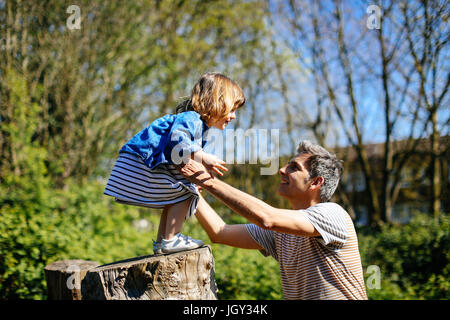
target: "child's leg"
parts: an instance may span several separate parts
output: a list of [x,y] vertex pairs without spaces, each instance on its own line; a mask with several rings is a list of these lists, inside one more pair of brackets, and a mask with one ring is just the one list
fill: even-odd
[[168,206],[164,207],[160,220],[160,222],[158,230],[157,239],[156,241],[159,242],[165,237],[166,233],[166,226],[167,220]]
[[193,198],[171,205],[167,207],[167,220],[165,230],[163,237],[161,241],[161,252],[166,254],[176,252],[198,248],[204,245],[204,244],[201,240],[197,240],[185,235],[181,234],[181,229],[184,222],[185,218],[189,211],[192,199]]
[[171,239],[174,235],[180,232],[186,216],[188,212],[191,201],[191,199],[187,199],[187,200],[167,206],[167,215],[165,229],[163,233],[163,238],[167,240]]

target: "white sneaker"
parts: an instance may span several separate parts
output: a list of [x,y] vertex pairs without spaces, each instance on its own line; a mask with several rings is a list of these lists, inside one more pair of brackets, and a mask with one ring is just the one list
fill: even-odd
[[163,253],[172,253],[181,251],[194,249],[203,246],[204,243],[200,240],[197,240],[185,235],[179,233],[169,240],[162,239],[161,244],[161,249]]

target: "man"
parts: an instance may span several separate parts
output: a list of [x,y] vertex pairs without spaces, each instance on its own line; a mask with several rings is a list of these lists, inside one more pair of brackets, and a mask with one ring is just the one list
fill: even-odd
[[270,255],[279,262],[284,299],[367,299],[365,288],[357,238],[353,223],[347,212],[337,204],[329,202],[338,185],[342,170],[342,164],[335,156],[323,148],[303,140],[298,147],[297,154],[279,172],[281,180],[277,193],[290,202],[292,210],[275,208],[258,199],[239,190],[210,175],[201,163],[192,160],[179,169],[190,180],[205,189],[223,202],[235,212],[249,220],[253,224],[229,225],[224,222],[201,196],[196,215],[200,223],[214,243],[219,243],[241,248],[260,250],[266,256]]

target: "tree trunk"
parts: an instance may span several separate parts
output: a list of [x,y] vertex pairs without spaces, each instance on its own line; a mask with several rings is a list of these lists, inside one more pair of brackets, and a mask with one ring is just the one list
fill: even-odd
[[100,266],[89,271],[82,282],[82,290],[83,300],[166,300],[170,299],[189,300],[203,299],[212,300],[217,300],[217,288],[214,276],[214,259],[209,245],[197,249],[164,255],[144,256]]
[[432,176],[431,180],[432,184],[432,188],[431,207],[432,213],[435,217],[439,216],[440,210],[440,199],[441,187],[439,154],[439,133],[437,129],[437,111],[433,109],[431,117],[432,128],[431,141],[431,160]]
[[88,270],[94,268],[100,264],[94,261],[76,260],[66,260],[62,261],[58,261],[48,265],[44,269],[47,286],[49,300],[82,300],[81,291],[81,283]]

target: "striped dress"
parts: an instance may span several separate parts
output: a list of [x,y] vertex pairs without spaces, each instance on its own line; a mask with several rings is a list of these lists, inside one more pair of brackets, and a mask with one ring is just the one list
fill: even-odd
[[196,185],[190,182],[181,175],[173,165],[165,164],[161,164],[151,170],[143,161],[140,157],[130,153],[122,152],[119,156],[115,164],[105,189],[104,194],[114,197],[116,202],[124,204],[156,208],[162,208],[167,205],[191,199],[190,208],[186,218],[188,218],[195,214],[197,206],[199,193]]
[[289,234],[263,229],[253,224],[246,225],[247,230],[252,238],[263,247],[262,253],[266,256],[270,255],[279,261],[283,295],[286,300],[367,300],[360,256],[358,246],[357,237],[352,220],[346,211],[338,205],[333,203],[321,203],[302,211],[322,237],[308,237]]

